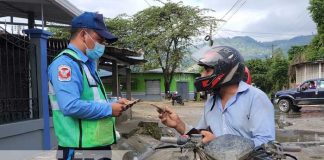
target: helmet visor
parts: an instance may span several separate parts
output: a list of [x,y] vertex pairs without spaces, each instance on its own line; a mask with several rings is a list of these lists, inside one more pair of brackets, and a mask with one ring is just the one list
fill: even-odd
[[203,56],[198,62],[198,65],[212,67],[212,68],[218,64],[219,60],[221,60],[225,58],[214,50],[210,50],[206,52]]

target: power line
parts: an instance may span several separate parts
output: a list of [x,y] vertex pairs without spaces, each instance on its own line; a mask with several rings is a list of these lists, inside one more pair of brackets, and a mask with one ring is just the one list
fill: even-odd
[[243,0],[237,0],[231,8],[225,13],[221,19],[224,19],[229,12],[241,1]]
[[[247,1],[248,0],[246,0],[242,3],[241,4],[234,12],[229,18],[230,19],[227,19],[225,23],[222,23],[224,24],[220,27],[219,28],[216,32],[219,30],[231,19],[239,10]],[[241,2],[241,1],[240,0],[240,2]]]
[[[307,16],[307,12],[308,13],[307,11],[305,15],[305,11],[306,10],[303,10],[299,13],[301,14],[298,14],[297,18],[293,20],[295,21],[293,23],[289,23],[285,22],[288,24],[289,24],[294,27],[298,26],[300,23],[301,21],[302,23],[302,19],[306,17],[304,16]],[[290,19],[290,21],[292,20],[294,19]]]
[[[259,37],[263,38],[270,37],[274,35],[289,36],[298,36],[301,34],[299,33],[274,33],[260,32],[256,32],[240,31],[224,29],[222,29],[225,25],[226,23],[222,24],[216,31],[216,32],[223,31],[231,32],[242,33],[246,33],[255,35],[255,37]],[[296,20],[290,26],[296,26],[298,23],[298,28],[302,28],[308,23],[304,23],[301,25],[299,25],[301,21],[301,19],[308,15],[304,13],[306,12],[301,12]],[[236,13],[246,2],[248,0],[245,0],[241,5],[232,15],[227,21],[228,22]]]
[[153,0],[159,2],[165,5],[166,3],[161,0]]
[[146,0],[143,0],[148,4],[151,8],[151,4]]
[[[245,0],[237,9],[231,16],[227,21],[228,22],[239,10],[247,1],[248,0]],[[224,22],[224,24],[225,24],[225,23]]]
[[[213,30],[213,27],[211,23],[210,28],[210,32],[205,38],[205,40],[210,42],[210,46],[214,45],[213,44],[213,40],[212,36],[213,38],[213,32],[212,34]],[[219,19],[219,21],[223,21],[225,22],[227,21],[223,20],[232,10],[232,8],[233,10],[238,3],[239,5],[239,2],[243,1],[241,0],[237,0],[229,10],[223,15],[221,19]]]
[[[241,4],[234,12],[229,18],[229,19],[225,21],[226,22],[222,24],[216,31],[216,34],[222,27],[223,29],[223,25],[224,27],[226,23],[238,12],[241,7],[245,4],[247,0],[246,0],[242,3]],[[238,2],[233,5],[234,6],[238,3],[242,1],[240,0],[241,1],[236,1]],[[232,9],[233,8],[229,9],[232,10]]]

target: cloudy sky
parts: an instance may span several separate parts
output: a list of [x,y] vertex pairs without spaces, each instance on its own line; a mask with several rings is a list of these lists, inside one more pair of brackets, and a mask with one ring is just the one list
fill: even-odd
[[[214,36],[219,37],[250,36],[259,41],[267,41],[281,39],[288,39],[300,35],[307,35],[316,34],[316,28],[315,24],[312,20],[307,8],[309,5],[309,0],[182,0],[185,5],[199,6],[201,8],[209,8],[215,10],[214,16],[219,19],[223,18],[226,22],[219,23],[218,27],[219,27],[218,31],[214,33]],[[154,0],[95,0],[68,0],[80,9],[86,11],[97,11],[101,13],[106,17],[112,18],[120,14],[124,13],[131,15],[150,6],[161,5],[161,3]],[[171,0],[174,2],[178,2],[180,0]],[[226,13],[232,8],[232,9],[227,15]]]

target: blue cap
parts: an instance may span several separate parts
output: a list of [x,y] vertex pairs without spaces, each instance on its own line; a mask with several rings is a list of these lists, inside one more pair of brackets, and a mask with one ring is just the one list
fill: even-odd
[[80,15],[76,17],[73,18],[71,26],[73,28],[86,28],[94,30],[97,34],[103,38],[108,42],[112,43],[118,40],[117,36],[116,38],[112,33],[110,33],[104,23],[103,16],[104,15],[92,12],[85,12]]

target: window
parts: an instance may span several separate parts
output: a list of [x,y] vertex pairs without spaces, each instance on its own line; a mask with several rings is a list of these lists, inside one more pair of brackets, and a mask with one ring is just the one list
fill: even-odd
[[303,90],[311,89],[315,89],[319,86],[314,83],[317,81],[308,81],[304,83],[299,87]]
[[324,88],[324,80],[320,80],[317,86],[320,88]]
[[321,77],[323,77],[324,75],[324,63],[321,63]]
[[299,87],[303,90],[306,90],[308,88],[309,82],[304,82],[306,83],[304,83]]

